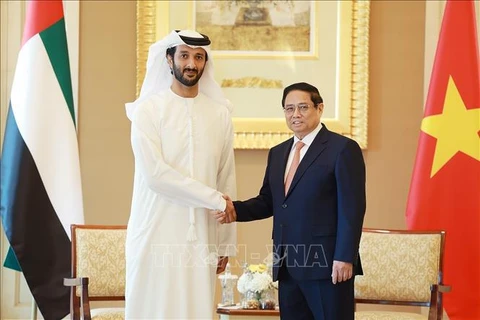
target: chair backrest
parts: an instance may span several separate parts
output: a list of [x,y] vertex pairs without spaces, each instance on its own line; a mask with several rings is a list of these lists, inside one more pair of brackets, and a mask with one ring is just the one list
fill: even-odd
[[407,305],[430,306],[431,300],[431,285],[442,283],[443,259],[445,236],[445,231],[420,231],[363,229],[359,250],[363,268],[364,275],[355,277],[355,298],[358,303],[374,303]]
[[[126,226],[88,225],[71,225],[72,241],[72,277],[89,277],[89,292],[90,300],[125,300],[125,267],[126,269],[125,254]],[[77,296],[80,296],[80,292],[81,288],[77,288]]]

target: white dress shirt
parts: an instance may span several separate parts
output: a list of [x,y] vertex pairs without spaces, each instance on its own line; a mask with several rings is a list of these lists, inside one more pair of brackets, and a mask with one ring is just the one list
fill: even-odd
[[285,181],[293,159],[295,151],[295,147],[298,141],[302,141],[305,145],[304,146],[300,151],[300,163],[308,150],[308,149],[312,143],[316,136],[322,128],[322,124],[320,122],[319,124],[313,131],[308,134],[302,139],[300,140],[298,137],[294,136],[294,140],[289,156],[287,163],[286,168],[284,175],[284,181]]

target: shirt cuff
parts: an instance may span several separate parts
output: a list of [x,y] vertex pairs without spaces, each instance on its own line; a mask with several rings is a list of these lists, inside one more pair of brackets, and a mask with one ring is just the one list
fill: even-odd
[[225,199],[221,196],[220,197],[220,201],[217,207],[217,210],[221,211],[225,211],[227,206],[227,203]]

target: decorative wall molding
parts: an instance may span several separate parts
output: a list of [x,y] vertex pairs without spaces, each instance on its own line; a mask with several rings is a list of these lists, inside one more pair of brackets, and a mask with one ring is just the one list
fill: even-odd
[[[317,15],[315,28],[318,28],[319,22],[325,22],[325,14],[329,17],[335,17],[333,24],[337,26],[335,36],[337,44],[334,50],[335,61],[329,61],[335,64],[336,76],[334,89],[335,111],[333,116],[321,118],[329,129],[356,140],[363,149],[367,148],[368,119],[369,55],[369,33],[370,1],[360,0],[349,1],[339,1],[330,6],[325,2],[312,1],[313,12]],[[158,39],[163,37],[172,29],[193,28],[193,2],[183,3],[172,1],[137,1],[137,97],[143,82],[149,47]],[[234,116],[235,140],[234,146],[238,149],[267,149],[282,141],[289,138],[292,134],[286,125],[283,117],[278,115],[275,110],[267,109],[275,115],[267,114],[262,117],[252,114]],[[239,90],[250,88],[266,88],[279,90],[279,83],[275,82],[257,81],[267,77],[264,69],[269,70],[264,65],[270,59],[263,59],[258,75],[237,78],[230,76],[219,76],[223,81],[222,86],[228,90],[233,88]],[[255,63],[255,56],[240,57],[219,55],[216,64],[216,71],[226,71],[221,67],[228,63],[237,68],[243,68],[243,62]],[[287,70],[306,68],[301,59],[284,59]],[[242,110],[256,109],[244,99],[236,102],[229,97],[234,106]],[[242,94],[234,93],[236,98],[250,96],[250,90],[243,90]],[[317,59],[329,67],[332,63],[326,63],[325,54],[320,58],[315,56],[313,60]],[[262,97],[271,107],[273,100]],[[180,12],[183,18],[181,22],[175,19]],[[324,14],[323,19],[318,18],[319,13]],[[325,13],[325,8],[335,12]],[[317,70],[308,66],[307,70]],[[313,72],[306,75],[312,76]],[[255,96],[257,100],[262,98]]]

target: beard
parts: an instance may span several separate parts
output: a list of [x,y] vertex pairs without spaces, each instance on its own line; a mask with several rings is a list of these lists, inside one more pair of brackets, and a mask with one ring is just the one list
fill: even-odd
[[[174,62],[173,63],[173,72],[176,79],[185,86],[192,87],[196,85],[200,79],[203,73],[204,69],[199,70],[197,69],[183,68],[185,69],[181,70],[180,67],[176,66]],[[197,75],[193,78],[189,78],[183,75],[187,71],[195,71]]]

